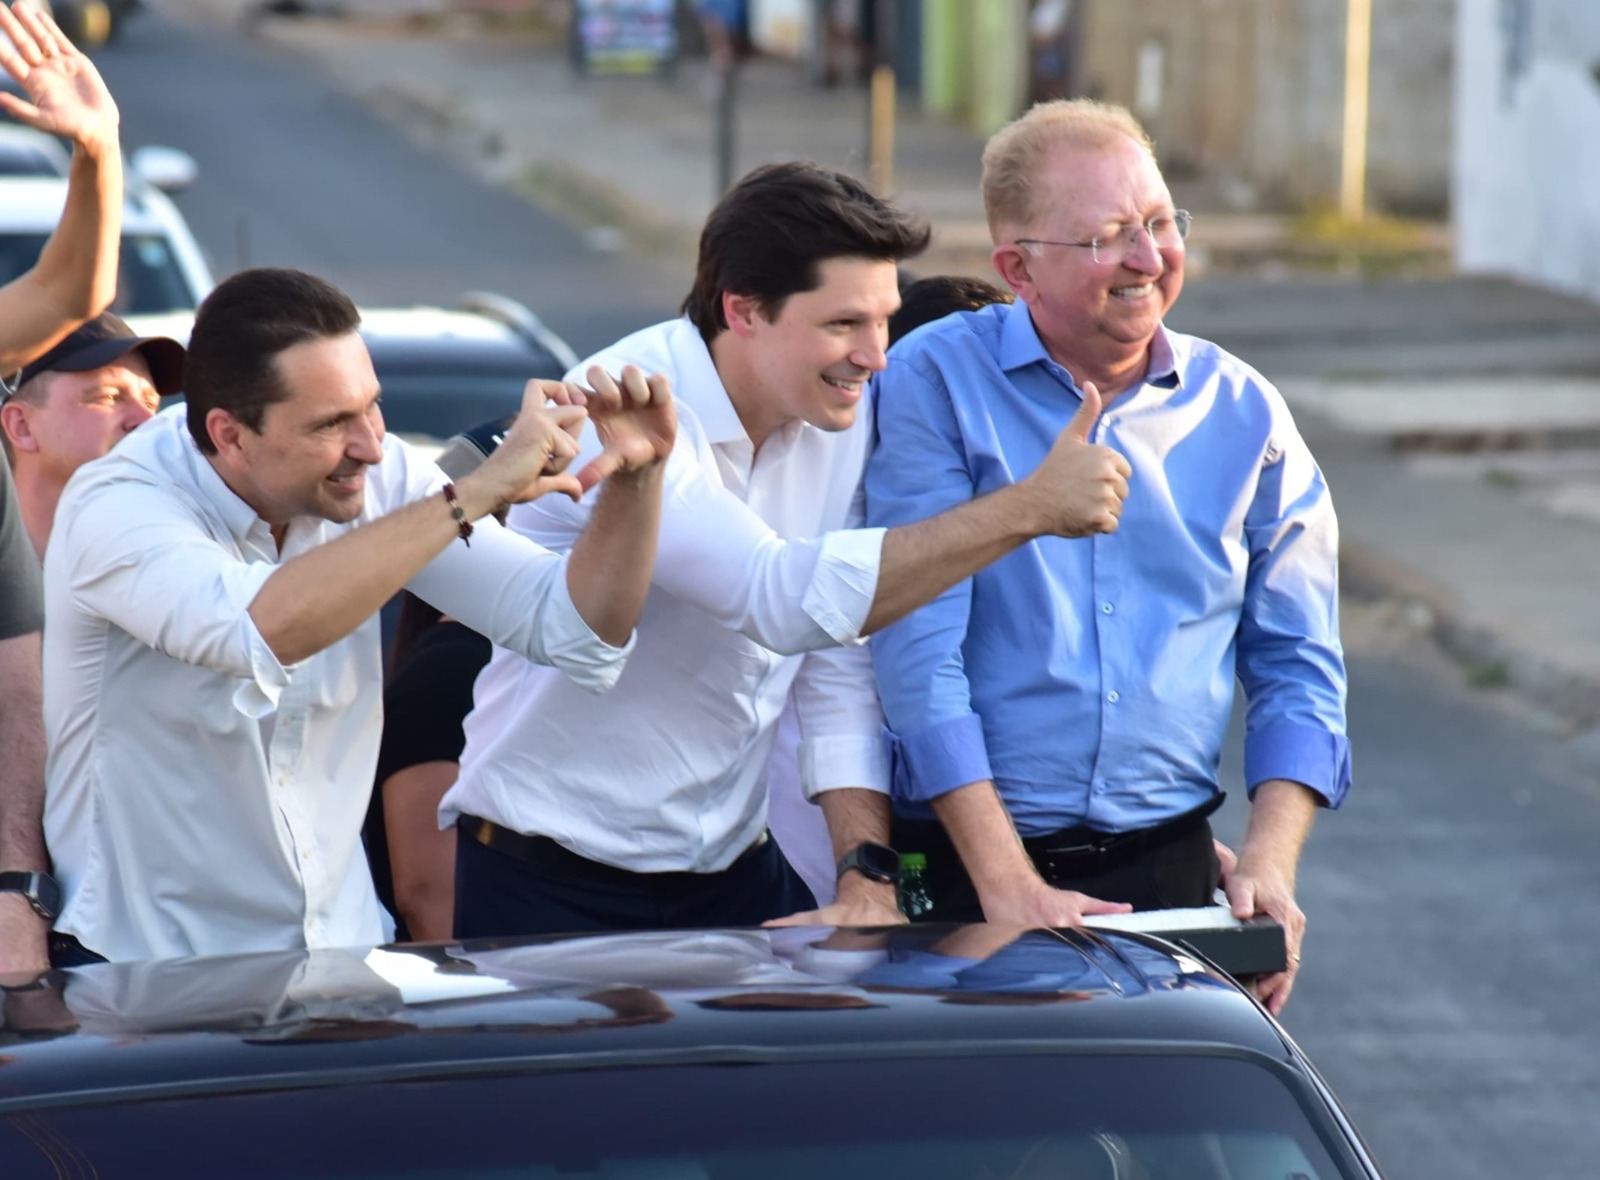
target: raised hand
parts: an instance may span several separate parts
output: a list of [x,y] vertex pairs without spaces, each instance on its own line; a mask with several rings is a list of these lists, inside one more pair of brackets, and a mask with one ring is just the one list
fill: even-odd
[[475,471],[459,480],[458,493],[472,518],[489,513],[501,505],[525,502],[555,491],[579,500],[584,490],[578,478],[565,470],[578,452],[578,440],[587,417],[584,390],[555,381],[535,380],[527,382],[522,408],[500,445]]
[[1110,448],[1092,444],[1088,441],[1103,406],[1095,384],[1085,383],[1082,404],[1038,468],[1023,482],[1033,494],[1031,498],[1037,509],[1038,534],[1077,537],[1116,532],[1132,470],[1125,458]]
[[69,41],[50,16],[19,1],[10,7],[0,5],[0,64],[20,83],[28,100],[0,92],[0,107],[19,122],[45,132],[64,137],[87,148],[115,145],[120,112],[91,61]]
[[576,477],[586,491],[614,473],[639,472],[665,461],[671,452],[676,437],[676,415],[667,378],[658,374],[648,375],[632,364],[623,368],[618,381],[597,364],[585,373],[591,387],[587,394],[587,408],[603,446],[603,452],[581,470]]

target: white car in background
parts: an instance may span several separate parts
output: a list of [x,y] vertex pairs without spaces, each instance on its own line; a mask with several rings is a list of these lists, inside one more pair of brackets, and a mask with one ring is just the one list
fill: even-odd
[[[152,146],[135,150],[127,161],[118,295],[110,309],[127,318],[192,312],[214,284],[211,270],[189,227],[166,193],[179,191],[193,181],[198,169],[191,157],[175,149]],[[48,135],[15,125],[0,125],[0,284],[30,270],[62,214],[66,201],[69,154],[61,143]]]

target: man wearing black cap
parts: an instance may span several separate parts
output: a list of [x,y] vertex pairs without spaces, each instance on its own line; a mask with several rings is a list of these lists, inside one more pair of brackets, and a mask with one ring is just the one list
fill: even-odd
[[19,373],[14,393],[0,402],[0,431],[15,476],[21,511],[33,546],[42,561],[61,491],[78,467],[107,453],[120,439],[154,414],[161,398],[181,389],[184,350],[176,341],[162,337],[139,337],[121,318],[107,312],[83,325]]

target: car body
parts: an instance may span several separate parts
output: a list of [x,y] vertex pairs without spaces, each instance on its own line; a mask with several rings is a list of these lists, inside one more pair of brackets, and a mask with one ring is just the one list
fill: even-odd
[[783,930],[656,932],[269,954],[72,969],[8,994],[0,1041],[0,1174],[11,1180],[64,1176],[407,1177],[451,1176],[615,1180],[780,1180],[858,1176],[939,1180],[1320,1180],[1381,1175],[1326,1085],[1278,1024],[1220,971],[1171,944],[1128,933],[913,926],[881,931]]
[[559,379],[578,362],[573,350],[525,306],[500,295],[469,292],[455,308],[423,307],[363,309],[361,329],[383,391],[382,408],[387,429],[433,453],[455,433],[497,418],[510,418],[520,409],[526,382],[533,378]]
[[0,122],[0,178],[29,177],[67,177],[70,166],[70,151],[56,138],[20,125]]
[[[214,283],[203,253],[182,216],[165,193],[150,185],[129,183],[125,193],[118,293],[111,309],[124,317],[192,311]],[[0,284],[30,270],[60,219],[67,197],[67,181],[61,177],[32,175],[0,179]]]

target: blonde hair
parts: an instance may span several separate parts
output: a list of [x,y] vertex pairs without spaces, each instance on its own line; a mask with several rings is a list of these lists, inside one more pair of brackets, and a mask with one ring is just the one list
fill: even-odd
[[1039,103],[990,137],[983,154],[982,194],[991,235],[998,243],[1002,227],[1028,227],[1043,213],[1035,181],[1046,156],[1056,148],[1095,149],[1107,147],[1120,138],[1130,139],[1155,159],[1154,143],[1133,114],[1123,106],[1089,99],[1063,99]]

